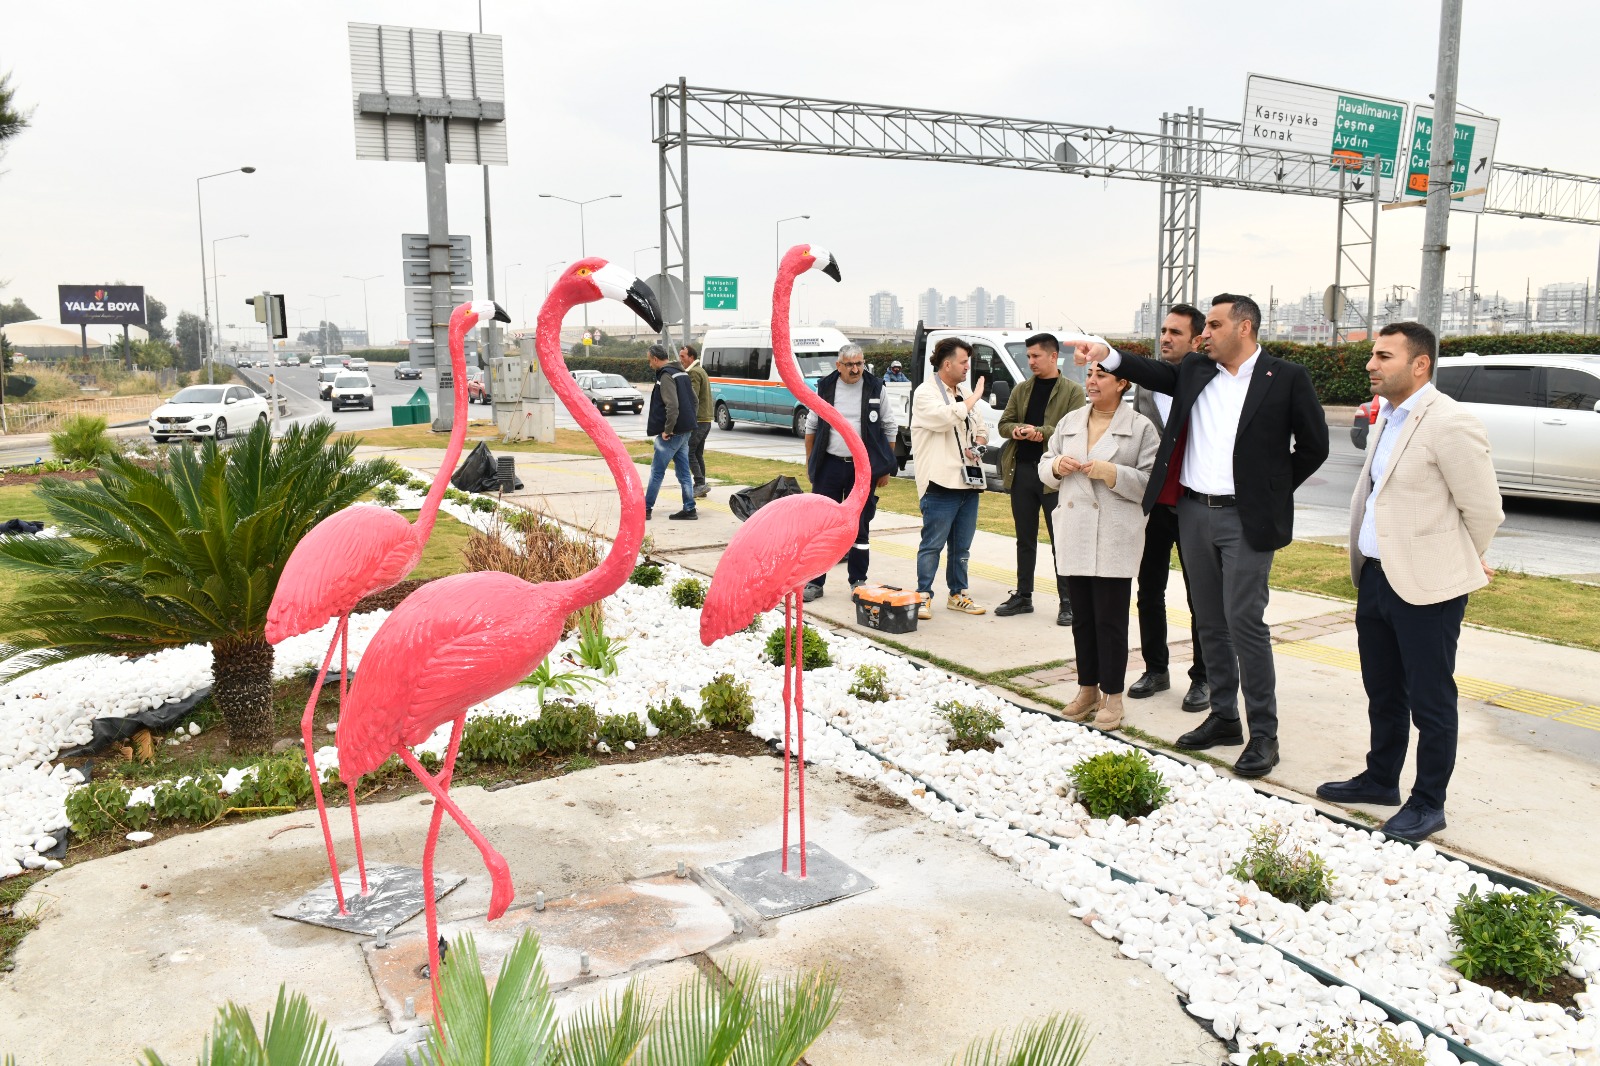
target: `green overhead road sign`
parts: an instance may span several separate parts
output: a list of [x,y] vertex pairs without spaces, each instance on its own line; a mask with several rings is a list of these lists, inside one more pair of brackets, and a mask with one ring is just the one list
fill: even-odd
[[738,305],[738,277],[714,277],[708,276],[703,279],[704,310],[736,310]]
[[1324,156],[1328,163],[1309,177],[1317,188],[1331,190],[1345,188],[1357,195],[1370,195],[1371,169],[1376,158],[1380,198],[1393,198],[1404,140],[1408,105],[1403,101],[1253,74],[1248,77],[1241,145],[1249,149],[1245,175],[1257,182],[1283,182],[1290,165],[1275,150]]
[[[1456,120],[1452,175],[1452,193],[1458,194],[1470,189],[1484,189],[1488,185],[1498,133],[1498,120],[1482,116],[1458,114]],[[1433,108],[1418,105],[1413,119],[1407,175],[1400,198],[1404,200],[1418,200],[1427,197],[1433,134]],[[1476,195],[1452,201],[1451,209],[1479,214],[1484,208],[1486,196],[1481,192]]]
[[1337,99],[1331,145],[1335,168],[1349,159],[1359,163],[1364,157],[1379,156],[1381,161],[1381,178],[1393,179],[1395,165],[1400,153],[1401,130],[1406,112],[1406,106],[1341,94]]

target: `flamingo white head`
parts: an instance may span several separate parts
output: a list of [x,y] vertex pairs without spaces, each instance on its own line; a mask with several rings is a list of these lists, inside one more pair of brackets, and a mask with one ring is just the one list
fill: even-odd
[[820,270],[836,281],[842,280],[841,272],[834,256],[821,246],[810,244],[800,244],[790,248],[783,258],[782,265],[797,276],[811,270]]
[[563,272],[557,286],[571,289],[574,303],[586,303],[605,298],[621,302],[640,316],[653,331],[661,330],[664,318],[657,297],[647,285],[629,271],[620,268],[599,257],[588,257],[567,267]]
[[511,322],[509,314],[495,302],[490,300],[473,300],[470,305],[470,314],[474,315],[480,321],[489,320],[503,322]]

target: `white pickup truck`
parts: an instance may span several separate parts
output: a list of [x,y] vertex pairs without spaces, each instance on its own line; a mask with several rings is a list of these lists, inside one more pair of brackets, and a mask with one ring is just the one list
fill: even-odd
[[912,391],[932,372],[927,360],[937,343],[947,337],[958,337],[972,346],[968,385],[983,377],[987,394],[976,409],[983,411],[989,424],[989,440],[983,461],[990,491],[1004,491],[999,473],[999,456],[1003,444],[998,431],[999,420],[1014,387],[1032,374],[1026,354],[1026,339],[1040,332],[1053,334],[1060,345],[1058,363],[1064,376],[1082,385],[1086,369],[1075,365],[1072,346],[1086,334],[1065,330],[936,328],[928,330],[920,321],[914,336],[912,354],[904,368],[912,383],[908,384],[892,383],[885,386],[895,397],[899,416],[899,438],[895,450],[902,469],[911,458],[910,405]]

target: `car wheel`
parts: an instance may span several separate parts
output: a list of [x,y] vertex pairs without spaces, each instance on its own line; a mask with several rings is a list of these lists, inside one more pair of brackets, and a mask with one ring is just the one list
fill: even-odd
[[220,441],[226,439],[228,435],[228,429],[226,420],[220,417],[215,424],[215,438]]
[[796,408],[793,415],[792,430],[794,436],[798,438],[804,438],[806,420],[809,413],[807,409],[802,406]]
[[366,405],[366,409],[370,411],[375,409],[375,399],[369,399]]
[[259,425],[264,425],[268,423],[269,419],[267,414],[264,412],[258,416],[257,423]]
[[1369,424],[1365,416],[1358,413],[1351,429],[1351,439],[1354,446],[1359,450],[1366,451],[1368,436]]
[[166,444],[169,438],[164,436],[154,436],[153,441],[158,444]]
[[731,430],[734,424],[729,408],[725,402],[718,401],[714,407],[715,421],[719,429],[724,431]]

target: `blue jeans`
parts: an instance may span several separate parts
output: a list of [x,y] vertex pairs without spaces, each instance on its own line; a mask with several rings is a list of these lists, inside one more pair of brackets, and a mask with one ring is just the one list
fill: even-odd
[[941,551],[948,547],[946,578],[949,591],[953,593],[965,591],[968,587],[968,559],[977,524],[979,492],[975,490],[952,490],[936,484],[930,484],[919,502],[923,523],[917,559],[917,586],[919,593],[931,594]]
[[645,495],[646,509],[653,508],[669,463],[674,467],[676,478],[682,491],[683,509],[691,512],[695,510],[694,487],[689,461],[689,449],[693,433],[680,432],[672,435],[669,440],[663,441],[658,433],[654,438],[654,449],[650,476]]

